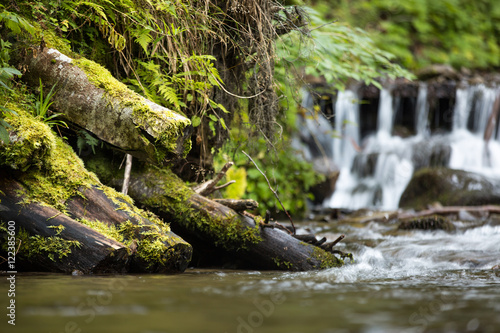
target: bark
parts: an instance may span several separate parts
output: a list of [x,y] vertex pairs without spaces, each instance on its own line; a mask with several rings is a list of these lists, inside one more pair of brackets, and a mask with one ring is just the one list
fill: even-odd
[[54,49],[46,49],[41,50],[35,49],[22,59],[17,59],[20,66],[28,70],[22,79],[34,87],[39,87],[39,79],[46,86],[56,85],[57,92],[53,98],[54,103],[52,107],[70,122],[89,131],[102,140],[117,148],[138,158],[157,163],[171,158],[185,155],[190,147],[189,135],[191,130],[190,121],[186,118],[152,102],[129,90],[126,86],[114,79],[109,72],[97,64],[85,59],[72,59]]
[[[303,271],[329,267],[337,267],[343,264],[341,260],[317,247],[303,242],[278,229],[256,227],[255,221],[246,216],[241,215],[229,208],[195,193],[169,171],[150,167],[132,174],[129,189],[129,195],[144,206],[155,211],[163,219],[170,221],[174,231],[190,241],[197,252],[196,244],[211,245],[227,255],[232,254],[240,262],[242,267],[250,267],[256,269],[278,269],[298,271]],[[115,183],[120,184],[122,179],[115,179]]]
[[[53,208],[36,203],[18,204],[28,198],[23,194],[24,188],[16,181],[3,175],[0,178],[0,220],[5,222],[14,220],[16,228],[16,248],[22,242],[19,252],[16,257],[16,269],[21,270],[31,270],[70,273],[76,270],[86,274],[95,273],[124,273],[127,268],[129,257],[127,248],[124,244],[107,238],[98,232],[76,221]],[[22,236],[21,229],[27,232],[29,236],[39,235],[48,240],[52,237],[59,237],[66,241],[78,241],[80,245],[79,249],[75,246],[70,247],[71,251],[66,257],[56,253],[52,253],[53,259],[49,257],[50,252],[41,250],[37,252],[32,241]],[[59,233],[50,226],[64,226],[64,230]]]

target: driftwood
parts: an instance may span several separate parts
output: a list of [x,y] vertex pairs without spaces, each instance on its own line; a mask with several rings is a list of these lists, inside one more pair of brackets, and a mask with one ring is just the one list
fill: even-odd
[[[223,252],[237,257],[243,267],[259,269],[277,269],[301,271],[330,267],[337,267],[343,264],[342,260],[316,246],[305,243],[278,229],[261,228],[249,217],[238,214],[232,209],[199,195],[186,186],[183,182],[168,170],[154,167],[148,167],[142,171],[132,173],[129,190],[129,195],[144,206],[154,211],[161,217],[170,222],[174,231],[193,244],[195,253],[197,249],[196,244],[210,244]],[[120,185],[122,179],[115,179],[113,184]]]
[[66,120],[91,132],[100,139],[121,150],[139,158],[158,163],[158,156],[168,158],[184,155],[189,147],[190,120],[148,100],[130,90],[123,84],[113,78],[109,72],[99,65],[86,59],[73,59],[54,49],[44,49],[32,48],[23,59],[16,58],[19,66],[28,69],[22,78],[30,85],[38,87],[40,79],[47,86],[56,86],[56,93],[53,98],[53,108],[58,112],[63,114]]
[[484,206],[452,206],[436,207],[414,213],[410,212],[406,212],[398,214],[398,219],[402,220],[411,218],[428,216],[435,215],[446,215],[457,214],[464,211],[471,213],[481,213],[496,214],[500,214],[500,206],[494,205],[486,205]]
[[[16,229],[16,248],[21,241],[20,250],[16,258],[16,268],[20,270],[32,270],[70,273],[76,270],[86,274],[93,273],[122,273],[126,271],[129,259],[127,247],[123,244],[105,237],[98,232],[76,221],[53,208],[35,203],[17,204],[26,198],[23,194],[24,188],[17,181],[0,175],[0,220],[6,221],[14,221]],[[79,241],[79,248],[75,244],[67,247],[72,252],[65,256],[61,253],[52,253],[52,258],[49,252],[36,248],[36,241],[27,237],[37,235],[46,241],[58,240],[59,244],[69,241]],[[61,232],[60,226],[65,227]]]

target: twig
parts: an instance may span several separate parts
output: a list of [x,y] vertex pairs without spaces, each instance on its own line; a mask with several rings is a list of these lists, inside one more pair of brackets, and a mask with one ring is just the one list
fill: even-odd
[[335,241],[333,241],[331,246],[333,247],[334,246],[338,243],[343,239],[345,238],[345,235],[344,234],[340,235]]
[[[224,176],[228,170],[234,163],[232,162],[227,162],[217,175],[212,179],[203,183],[193,187],[193,189],[196,193],[200,195],[205,196],[211,193],[217,189],[216,185]],[[220,186],[217,188],[222,188],[228,186],[234,182],[230,182]]]
[[250,160],[255,166],[259,172],[263,175],[266,180],[268,184],[269,189],[271,190],[283,209],[290,221],[293,229],[293,235],[297,234],[296,233],[296,229],[294,225],[293,220],[281,201],[277,193],[272,187],[269,180],[265,174],[265,173],[261,171],[261,170],[256,163],[247,153],[242,150],[242,153],[247,156]]
[[232,184],[237,182],[234,180],[232,180],[224,184],[219,186],[215,186],[214,189],[215,190],[219,190],[223,188],[227,187]]

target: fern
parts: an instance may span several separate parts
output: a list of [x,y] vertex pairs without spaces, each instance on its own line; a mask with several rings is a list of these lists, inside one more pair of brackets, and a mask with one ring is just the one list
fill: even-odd
[[92,151],[95,155],[95,147],[98,146],[98,145],[100,141],[91,135],[86,131],[85,130],[81,130],[77,132],[78,136],[77,143],[77,147],[79,151],[79,155],[81,154],[82,150],[83,149],[87,147],[85,146],[90,146],[92,150]]

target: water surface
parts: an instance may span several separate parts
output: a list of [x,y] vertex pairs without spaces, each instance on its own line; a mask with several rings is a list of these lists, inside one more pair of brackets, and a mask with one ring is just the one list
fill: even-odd
[[[456,223],[461,228],[455,233],[414,231],[410,232],[394,232],[394,226],[372,223],[365,225],[309,225],[312,229],[334,240],[340,232],[348,235],[339,249],[353,252],[356,260],[342,268],[300,273],[188,269],[183,275],[72,276],[52,274],[18,274],[16,290],[17,315],[15,328],[7,325],[5,318],[0,324],[0,332],[139,332],[143,333],[222,332],[267,332],[271,333],[332,332],[500,332],[500,271],[491,268],[500,263],[500,226],[484,225],[471,228],[464,223]],[[6,290],[6,280],[2,279],[0,289]],[[2,309],[5,303],[6,297],[2,297]]]

